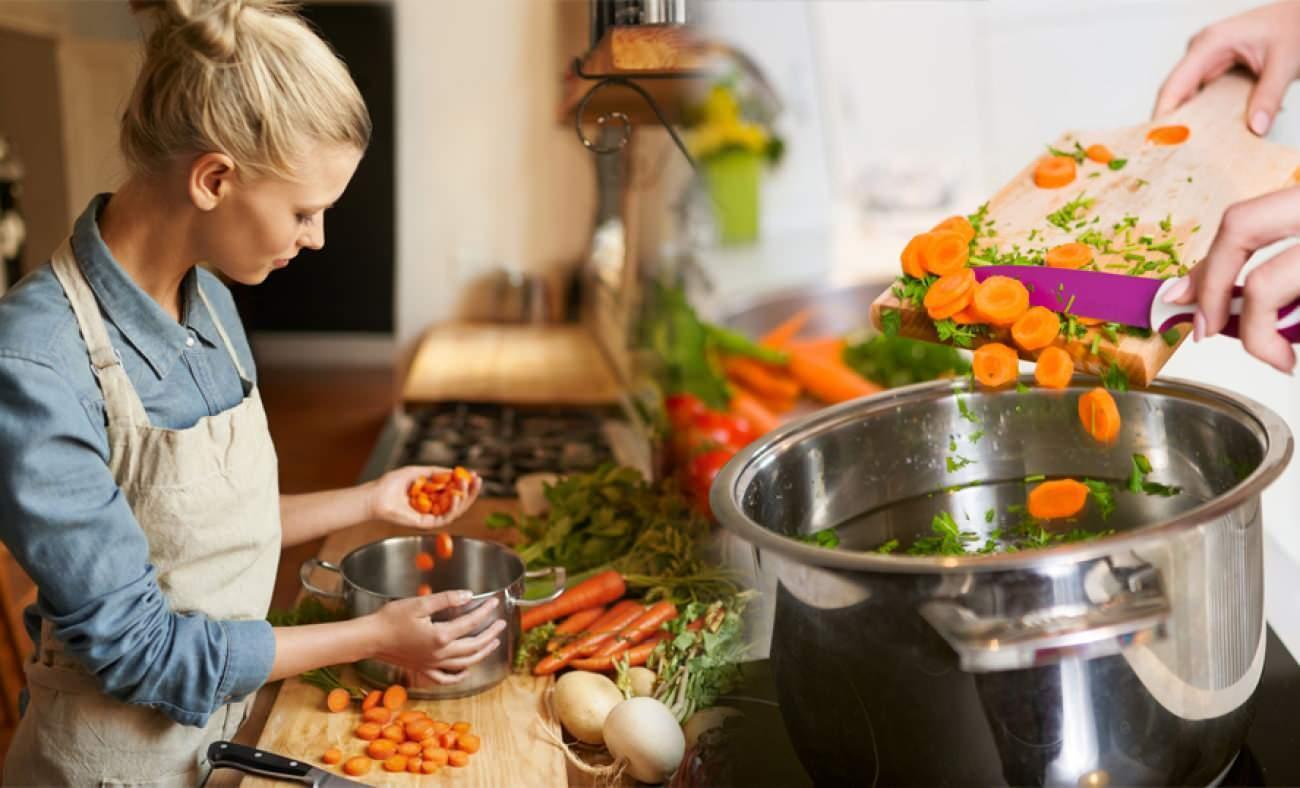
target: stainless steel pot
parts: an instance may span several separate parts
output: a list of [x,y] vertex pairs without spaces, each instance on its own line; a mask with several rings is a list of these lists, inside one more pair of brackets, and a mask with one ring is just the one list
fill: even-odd
[[[496,614],[488,618],[479,633],[500,619],[507,621],[502,644],[478,664],[468,669],[465,679],[454,685],[442,686],[425,676],[375,658],[355,664],[361,678],[374,686],[403,684],[413,698],[455,698],[476,694],[498,684],[510,674],[520,636],[520,609],[549,602],[563,593],[566,579],[563,567],[528,572],[518,554],[498,543],[462,537],[453,537],[453,553],[450,559],[436,559],[432,571],[422,571],[415,565],[418,553],[435,554],[434,535],[414,535],[387,538],[353,550],[337,565],[313,557],[300,566],[300,581],[305,589],[319,596],[342,601],[351,618],[373,613],[389,601],[414,596],[420,584],[428,584],[434,592],[467,589],[475,594],[466,604],[442,610],[432,616],[434,621],[445,621],[471,612],[490,599],[498,600]],[[523,600],[525,579],[553,576],[555,588],[548,596],[534,600]],[[318,568],[339,574],[339,591],[326,590],[311,583],[310,574]]]
[[[1223,775],[1243,743],[1264,654],[1260,494],[1291,458],[1293,438],[1279,417],[1256,403],[1218,389],[1169,380],[1142,391],[1115,394],[1125,427],[1116,445],[1100,448],[1077,425],[1078,387],[1059,392],[963,393],[964,385],[936,381],[836,406],[782,428],[739,453],[721,472],[711,491],[711,506],[724,527],[753,544],[761,568],[778,579],[771,657],[783,715],[802,762],[819,783],[882,785],[1206,785]],[[1026,474],[1111,479],[1123,490],[1135,451],[1148,455],[1159,481],[1182,486],[1183,494],[1169,498],[1122,492],[1109,524],[1137,524],[1107,538],[1035,551],[967,557],[914,557],[865,552],[893,537],[907,544],[942,510],[982,537],[1004,523],[1008,507],[1024,503]],[[842,540],[839,550],[824,549],[787,538],[835,526]],[[975,462],[949,474],[946,460],[957,453]]]

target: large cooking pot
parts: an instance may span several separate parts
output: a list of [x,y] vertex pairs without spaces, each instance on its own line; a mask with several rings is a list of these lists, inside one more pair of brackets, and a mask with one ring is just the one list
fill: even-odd
[[[803,765],[820,783],[870,785],[1207,785],[1227,771],[1243,743],[1265,655],[1260,494],[1291,458],[1293,437],[1279,417],[1254,402],[1214,388],[1168,380],[1141,391],[1114,394],[1125,425],[1116,444],[1102,448],[1078,425],[1077,398],[1086,389],[967,394],[964,383],[926,383],[843,404],[779,429],[739,453],[720,473],[711,492],[712,508],[724,527],[753,544],[761,570],[776,575],[777,597],[771,659],[783,716]],[[1184,488],[1174,498],[1119,492],[1110,524],[1124,529],[1108,538],[1007,555],[920,557],[866,552],[894,537],[906,545],[942,510],[982,537],[1003,523],[1008,507],[1024,504],[1027,474],[1113,480],[1122,490],[1137,452],[1152,460],[1158,480]],[[837,526],[841,548],[825,549],[788,538]],[[975,461],[950,473],[945,460],[956,453]]]
[[[493,687],[509,675],[520,636],[520,609],[554,600],[565,590],[565,570],[561,567],[528,572],[518,554],[496,542],[453,536],[453,553],[449,559],[435,559],[433,570],[421,571],[415,562],[419,553],[435,554],[434,535],[393,536],[361,547],[347,554],[338,566],[316,558],[309,559],[300,566],[300,580],[305,589],[318,596],[340,600],[352,618],[375,612],[387,602],[416,595],[420,584],[428,584],[434,592],[467,589],[474,595],[466,604],[440,610],[432,616],[434,621],[445,621],[472,612],[490,599],[497,599],[498,606],[476,634],[501,619],[507,622],[501,645],[479,663],[467,669],[465,679],[453,685],[440,685],[426,676],[378,659],[362,660],[355,665],[363,681],[379,687],[402,683],[412,697],[445,699],[468,696]],[[525,580],[553,575],[555,588],[548,596],[534,600],[523,599]],[[338,592],[312,584],[310,575],[316,568],[339,574]]]

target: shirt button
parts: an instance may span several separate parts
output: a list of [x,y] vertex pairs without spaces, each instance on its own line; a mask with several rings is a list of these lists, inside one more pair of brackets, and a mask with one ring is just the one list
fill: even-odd
[[186,337],[185,343],[187,347],[193,347],[195,343],[195,338],[191,335]]

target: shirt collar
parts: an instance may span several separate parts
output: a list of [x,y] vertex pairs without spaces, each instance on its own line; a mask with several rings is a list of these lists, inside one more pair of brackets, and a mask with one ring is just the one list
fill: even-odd
[[94,197],[75,223],[71,241],[74,255],[98,300],[104,316],[114,324],[123,336],[141,355],[160,379],[165,377],[184,351],[190,330],[211,347],[217,334],[210,314],[198,294],[197,272],[191,268],[181,285],[182,321],[178,323],[135,283],[114,258],[102,238],[97,223],[99,214],[111,195],[101,194]]

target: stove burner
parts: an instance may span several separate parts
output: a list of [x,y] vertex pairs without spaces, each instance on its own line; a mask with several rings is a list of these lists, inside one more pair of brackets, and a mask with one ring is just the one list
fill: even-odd
[[396,465],[414,464],[461,465],[478,473],[483,479],[485,497],[516,498],[515,483],[519,475],[536,472],[578,472],[590,470],[612,459],[612,453],[602,428],[602,421],[613,414],[589,409],[567,408],[520,408],[490,404],[446,403],[410,409],[408,414],[414,425],[396,461]]

